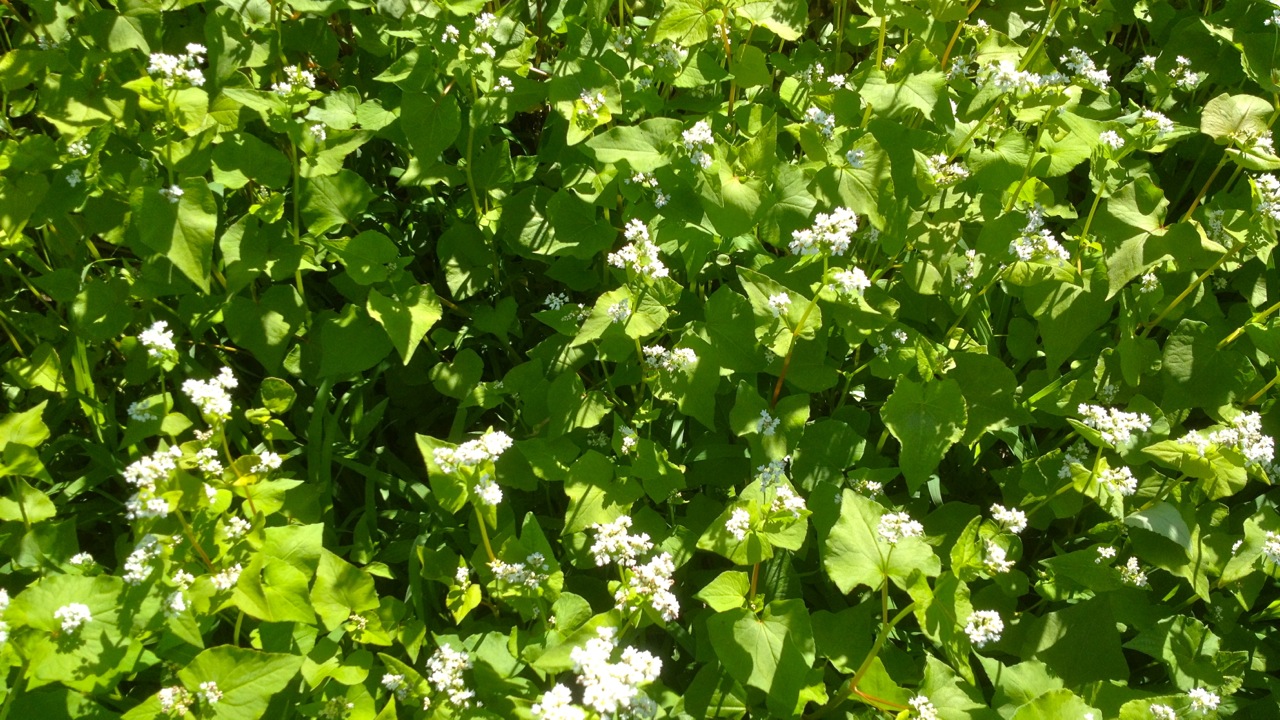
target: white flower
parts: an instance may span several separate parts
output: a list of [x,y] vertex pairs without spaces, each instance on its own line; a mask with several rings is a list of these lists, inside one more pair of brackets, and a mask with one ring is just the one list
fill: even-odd
[[1124,147],[1124,139],[1116,132],[1112,130],[1103,131],[1099,136],[1099,140],[1113,151],[1118,151]]
[[881,539],[888,544],[893,545],[906,538],[923,536],[923,528],[921,524],[913,519],[905,511],[897,513],[888,513],[882,516],[879,522],[877,531]]
[[596,531],[596,538],[590,550],[598,567],[614,562],[627,567],[633,567],[636,563],[638,554],[651,550],[653,546],[647,533],[633,535],[628,532],[633,520],[627,515],[623,515],[610,523],[593,525],[592,529]]
[[1153,270],[1143,275],[1140,279],[1139,292],[1143,294],[1149,294],[1159,289],[1159,280],[1157,275]]
[[605,105],[607,100],[603,93],[599,92],[595,93],[594,95],[587,91],[583,91],[580,95],[579,99],[584,106],[583,112],[589,116],[596,116]]
[[709,124],[705,120],[697,122],[691,129],[683,131],[682,136],[683,147],[688,152],[692,162],[703,169],[709,168],[713,161],[711,156],[705,150],[714,144],[714,136]]
[[631,316],[630,302],[627,298],[623,298],[607,308],[607,313],[613,323],[625,323]]
[[500,90],[506,93],[513,93],[515,88],[511,79],[505,76],[502,76],[498,78],[496,86],[498,90]]
[[[79,567],[85,567],[94,565],[96,562],[91,554],[86,552],[81,552],[71,557],[69,561],[72,565]],[[7,596],[6,594],[4,606],[7,606]],[[0,612],[3,612],[3,607],[0,607]]]
[[251,530],[251,523],[240,516],[232,516],[227,524],[226,533],[229,538],[236,539],[242,537]]
[[786,313],[792,302],[791,296],[784,292],[772,295],[768,298],[767,303],[770,311],[775,318],[780,317]]
[[761,411],[758,422],[758,428],[761,435],[768,436],[773,436],[780,424],[780,418],[773,416],[767,409]]
[[1002,574],[1008,572],[1015,566],[1015,562],[1007,560],[1007,555],[1004,548],[992,540],[987,540],[985,545],[986,555],[984,566],[990,574]]
[[123,578],[126,583],[132,585],[137,585],[146,580],[154,572],[153,561],[161,555],[163,549],[158,538],[154,535],[148,534],[141,539],[135,549],[126,559],[124,566],[125,572]]
[[212,475],[221,475],[224,469],[220,459],[219,451],[214,448],[207,447],[198,451],[195,456],[197,467],[202,471]]
[[170,686],[160,690],[157,696],[162,711],[174,717],[181,717],[186,715],[195,700],[183,686]]
[[1254,178],[1254,184],[1257,190],[1259,198],[1258,211],[1270,217],[1273,221],[1280,222],[1280,181],[1272,174],[1268,173]]
[[546,563],[545,558],[541,553],[534,552],[530,554],[523,563],[507,563],[500,559],[495,559],[489,563],[489,567],[497,582],[534,589],[546,581],[549,577],[550,566]]
[[1004,624],[998,612],[987,610],[978,610],[971,614],[966,624],[964,631],[974,646],[980,648],[991,642],[998,642],[1004,629]]
[[585,711],[573,705],[572,691],[564,685],[558,684],[551,689],[544,693],[540,701],[532,706],[531,711],[535,718],[539,720],[585,720]]
[[1127,466],[1117,468],[1108,468],[1102,471],[1099,477],[1099,483],[1109,491],[1126,497],[1131,496],[1136,492],[1139,483]]
[[216,704],[222,699],[223,695],[214,681],[207,681],[200,683],[197,694],[203,703],[211,705]]
[[427,662],[428,675],[427,680],[436,692],[447,694],[449,703],[455,707],[465,709],[471,706],[474,692],[468,689],[462,676],[463,671],[472,667],[471,656],[464,650],[454,650],[447,644],[439,647]]
[[1184,56],[1177,56],[1175,59],[1175,66],[1169,75],[1174,81],[1177,87],[1181,89],[1188,90],[1194,89],[1199,83],[1204,76],[1191,70],[1191,61]]
[[81,182],[82,182],[83,176],[79,169],[72,169],[65,178],[68,185],[74,188]]
[[1262,551],[1263,553],[1272,563],[1280,565],[1280,534],[1272,531],[1267,531]]
[[455,43],[459,40],[460,34],[458,28],[452,25],[447,25],[441,36],[441,44],[451,44]]
[[55,619],[61,621],[61,628],[64,633],[71,633],[77,631],[86,623],[92,620],[91,612],[88,606],[81,603],[70,603],[59,608],[54,614]]
[[1008,509],[999,504],[993,504],[990,509],[994,521],[1001,525],[1010,532],[1014,534],[1019,534],[1027,527],[1027,519],[1025,513],[1017,509]]
[[85,157],[90,153],[91,149],[87,141],[82,139],[69,144],[67,150],[70,155],[74,157]]
[[285,80],[272,84],[272,91],[281,96],[289,96],[300,93],[304,93],[315,88],[315,75],[299,66],[290,66],[283,69]]
[[624,228],[624,237],[630,244],[608,255],[608,262],[613,266],[624,269],[630,269],[638,275],[651,278],[668,278],[669,272],[660,257],[658,247],[649,240],[649,232],[645,224],[637,219],[631,219]]
[[433,459],[443,473],[451,474],[459,469],[472,470],[486,461],[494,462],[514,443],[505,432],[490,430],[479,438],[465,442],[455,448],[436,448],[433,452]]
[[473,54],[480,56],[486,56],[490,58],[496,58],[496,50],[492,45],[492,44],[486,41],[480,43],[473,48]]
[[857,149],[846,151],[845,158],[852,169],[860,169],[864,167],[865,157],[865,150]]
[[1176,712],[1171,706],[1160,704],[1152,704],[1149,708],[1152,720],[1178,720]]
[[1192,710],[1201,713],[1215,710],[1219,707],[1220,701],[1219,696],[1203,688],[1194,688],[1188,692],[1188,697],[1191,702]]
[[544,301],[544,305],[550,310],[555,311],[560,310],[563,306],[569,302],[568,296],[563,293],[552,293],[547,295]]
[[962,164],[955,162],[948,162],[948,157],[941,153],[926,158],[925,165],[926,172],[937,187],[946,187],[957,183],[969,177],[969,172]]
[[1101,546],[1096,549],[1098,556],[1095,560],[1095,564],[1101,564],[1104,560],[1109,561],[1115,558],[1117,552],[1115,548],[1110,546]]
[[583,704],[603,716],[614,716],[638,702],[642,694],[639,686],[655,681],[661,670],[661,661],[646,651],[638,651],[633,648],[625,648],[618,663],[612,662],[612,656],[617,647],[612,628],[603,627],[598,630],[598,637],[588,640],[585,646],[572,649],[570,656],[580,683],[583,687]]
[[734,538],[740,542],[745,540],[747,532],[750,528],[750,513],[744,508],[739,508],[734,509],[730,517],[725,523],[726,529]]
[[1146,587],[1148,583],[1146,574],[1141,569],[1137,557],[1130,557],[1125,566],[1120,569],[1122,580],[1127,583],[1139,587]]
[[1171,120],[1161,113],[1144,109],[1140,114],[1140,120],[1146,124],[1150,125],[1154,128],[1157,138],[1166,134],[1171,133],[1175,129]]
[[407,697],[409,689],[405,681],[405,676],[402,674],[385,673],[381,680],[381,684],[385,689],[394,694],[397,698],[402,700]]
[[220,591],[226,591],[232,589],[237,583],[242,571],[242,566],[238,563],[212,576],[211,581],[215,588]]
[[283,460],[277,453],[269,451],[265,451],[259,454],[259,459],[251,471],[255,474],[264,474],[281,467]]
[[164,53],[152,53],[149,58],[148,72],[161,87],[172,88],[182,83],[197,87],[202,86],[206,80],[199,64],[203,62],[206,51],[204,46],[192,43],[186,46],[187,52],[182,55],[172,55]]
[[1146,432],[1151,426],[1151,418],[1143,413],[1131,413],[1095,405],[1079,404],[1078,411],[1082,417],[1081,422],[1092,429],[1098,430],[1103,440],[1114,446],[1124,444],[1131,440],[1133,434]]
[[1061,84],[1066,77],[1056,73],[1044,76],[1031,72],[1019,70],[1016,63],[1012,60],[1002,60],[991,65],[987,66],[983,72],[986,76],[987,81],[997,90],[1001,92],[1011,92],[1017,95],[1024,95],[1053,84]]
[[812,227],[793,231],[789,249],[793,254],[802,255],[819,254],[825,252],[835,255],[843,255],[848,251],[853,233],[859,228],[856,213],[846,207],[837,207],[829,214],[820,212],[816,217]]
[[693,366],[698,360],[696,353],[688,348],[678,348],[669,351],[661,346],[648,346],[643,349],[646,363],[652,367],[671,373],[682,372]]
[[780,460],[775,460],[757,467],[756,472],[756,478],[761,482],[762,488],[768,488],[773,485],[779,483],[786,478],[786,470],[790,457],[788,456]]
[[807,511],[807,507],[805,499],[797,494],[789,485],[779,484],[774,498],[770,505],[769,512],[773,514],[790,514],[793,519],[800,519],[802,512]]
[[184,190],[179,186],[175,184],[167,188],[161,188],[158,193],[172,204],[176,204],[184,194]]
[[481,35],[489,35],[496,27],[497,23],[497,19],[495,15],[489,12],[484,12],[477,17],[475,23],[475,32]]
[[314,124],[309,127],[309,132],[317,142],[324,142],[327,138],[327,132],[326,127],[322,124]]
[[1143,55],[1138,62],[1138,68],[1145,72],[1152,73],[1150,72],[1155,72],[1156,57],[1149,55]]
[[206,381],[187,379],[182,386],[184,392],[199,409],[206,418],[216,422],[224,421],[230,417],[233,407],[228,390],[235,387],[237,382],[229,369],[224,367],[216,377]]
[[621,454],[628,455],[635,451],[638,440],[635,430],[624,425],[619,428],[619,432],[622,436],[621,443]]
[[1036,260],[1068,263],[1071,258],[1069,253],[1058,241],[1050,230],[1044,228],[1044,218],[1042,208],[1038,205],[1028,211],[1028,220],[1020,235],[1010,243],[1009,251],[1024,263]]
[[144,490],[132,496],[125,504],[126,518],[130,520],[159,518],[167,516],[170,511],[169,502],[163,498],[150,496],[150,491]]
[[487,505],[494,506],[498,505],[503,500],[503,494],[501,489],[487,472],[481,476],[479,482],[473,487],[473,493],[479,498],[481,502]]
[[1105,70],[1097,68],[1093,60],[1089,57],[1079,48],[1071,48],[1068,52],[1067,56],[1062,58],[1063,63],[1076,75],[1076,80],[1084,82],[1101,90],[1105,90],[1110,80],[1109,75]]
[[3,614],[9,607],[11,600],[6,589],[0,587],[0,614]]
[[155,419],[155,415],[151,413],[145,403],[138,401],[130,404],[127,409],[127,413],[130,419],[136,422],[148,422]]
[[840,292],[848,295],[861,294],[871,287],[871,281],[862,269],[855,267],[847,270],[840,270],[832,276]]
[[619,588],[615,594],[615,601],[619,609],[627,613],[639,610],[641,602],[646,602],[667,622],[672,622],[678,618],[680,608],[678,598],[670,591],[674,584],[673,576],[675,568],[672,558],[668,552],[653,556],[647,563],[634,565],[628,574],[627,585]]
[[817,107],[811,107],[806,111],[805,118],[806,122],[817,126],[818,131],[826,138],[830,140],[833,136],[835,127],[835,120],[834,115],[829,114]]
[[923,720],[938,720],[937,710],[933,703],[925,696],[918,695],[911,698],[908,703],[912,710],[911,717]]

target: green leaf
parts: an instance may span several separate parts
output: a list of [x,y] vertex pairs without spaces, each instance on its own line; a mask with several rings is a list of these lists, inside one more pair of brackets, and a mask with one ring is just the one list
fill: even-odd
[[958,383],[952,380],[917,383],[905,378],[899,378],[892,393],[881,408],[881,414],[886,426],[902,446],[898,463],[912,492],[922,485],[934,471],[948,448],[963,437],[967,419],[966,403]]
[[461,128],[461,114],[454,95],[444,94],[437,98],[421,93],[409,92],[401,98],[400,124],[414,154],[423,164],[433,164],[445,150],[453,144]]
[[680,121],[668,118],[653,118],[642,122],[636,126],[616,126],[606,132],[588,139],[582,146],[585,153],[594,160],[601,163],[614,164],[625,161],[633,171],[650,172],[670,162],[670,148],[677,140],[682,130]]
[[1206,323],[1184,318],[1177,326],[1165,342],[1161,374],[1164,385],[1164,394],[1161,406],[1166,411],[1193,408],[1202,408],[1213,413],[1241,398],[1247,397],[1251,387],[1257,387],[1257,374],[1248,359],[1230,347],[1220,349],[1217,344],[1223,333],[1212,330]]
[[252,720],[262,717],[273,697],[287,686],[300,669],[303,658],[294,654],[269,653],[229,646],[222,646],[204,650],[177,676],[192,693],[204,682],[215,682],[222,696],[218,703],[212,706],[210,716],[216,720]]
[[1231,143],[1235,135],[1242,141],[1248,136],[1257,137],[1267,130],[1269,117],[1273,111],[1271,103],[1261,98],[1245,94],[1231,95],[1223,93],[1207,101],[1201,114],[1200,128],[1202,133],[1210,136],[1219,144],[1226,145]]
[[413,285],[393,299],[383,295],[375,289],[370,291],[366,309],[370,316],[382,326],[407,366],[416,349],[428,332],[442,317],[443,311],[440,301],[433,288],[428,285]]
[[570,501],[565,514],[564,535],[582,531],[598,523],[608,523],[629,512],[631,505],[645,493],[639,482],[614,482],[614,464],[602,454],[589,450],[572,465],[564,482],[564,490]]
[[374,586],[373,578],[365,571],[352,565],[336,555],[326,550],[321,550],[315,583],[311,591],[311,599],[315,610],[328,630],[332,630],[347,620],[348,616],[379,608],[379,601]]
[[1121,640],[1109,602],[1102,597],[1096,597],[1061,610],[1048,613],[1028,624],[1022,635],[1022,657],[1042,661],[1069,686],[1100,680],[1127,680],[1130,670],[1121,647]]
[[800,38],[808,24],[808,5],[798,0],[748,0],[734,7],[737,17],[744,18],[761,27],[768,29],[780,38],[787,41],[794,41]]
[[351,238],[344,238],[324,244],[341,260],[351,278],[360,285],[368,285],[383,281],[388,277],[388,267],[398,256],[398,248],[386,235],[376,231],[365,231]]
[[235,344],[251,352],[255,358],[270,371],[278,370],[289,348],[289,343],[306,320],[306,308],[301,297],[292,285],[272,285],[255,300],[241,296],[234,297],[225,310],[225,324],[229,335]]
[[662,13],[654,24],[651,31],[652,41],[657,42],[672,40],[678,45],[687,46],[695,45],[709,39],[715,30],[716,22],[711,5],[694,0],[673,0],[664,4]]
[[217,205],[206,181],[201,178],[186,178],[179,185],[183,193],[175,204],[154,188],[142,187],[134,192],[132,225],[137,229],[139,238],[146,247],[164,256],[184,275],[204,291],[209,292],[214,235],[217,224]]
[[25,411],[9,413],[0,418],[0,451],[5,450],[10,443],[19,444],[34,448],[42,444],[50,435],[50,431],[42,418],[48,401],[46,400]]
[[1093,708],[1069,690],[1060,689],[1046,692],[1018,709],[1014,714],[1012,720],[1060,720],[1064,718],[1084,718],[1088,713],[1096,717],[1100,715],[1099,711]]
[[333,175],[303,179],[301,191],[301,214],[309,232],[315,235],[323,235],[345,224],[354,222],[373,198],[373,193],[366,181],[353,171],[345,169]]
[[935,577],[941,570],[941,563],[930,547],[919,538],[905,538],[892,547],[885,543],[878,533],[880,519],[885,511],[881,505],[848,489],[844,489],[837,504],[815,503],[813,516],[820,540],[823,567],[839,589],[846,594],[860,586],[878,588],[885,578],[890,578],[901,587],[907,587],[907,580],[916,572]]
[[243,187],[252,181],[270,188],[284,188],[292,176],[292,170],[288,160],[279,150],[248,133],[233,133],[222,136],[222,141],[212,151],[213,179],[233,190]]
[[812,628],[808,612],[802,600],[778,600],[767,605],[759,618],[749,610],[741,608],[718,613],[707,620],[707,628],[711,644],[724,667],[739,682],[766,692],[771,714],[790,718],[816,656]]
[[718,613],[741,608],[745,602],[750,589],[750,581],[747,573],[739,571],[725,571],[701,589],[694,597],[704,602],[713,610]]

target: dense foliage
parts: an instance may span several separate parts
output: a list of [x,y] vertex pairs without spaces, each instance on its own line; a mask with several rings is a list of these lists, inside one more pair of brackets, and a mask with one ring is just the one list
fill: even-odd
[[0,0],[0,293],[0,718],[365,718],[878,717],[1126,720],[1280,716],[1280,538],[1273,413],[1280,370],[1280,279],[1272,252],[1280,219],[1280,164],[1269,131],[1280,112],[1280,8],[1260,0],[1046,2],[719,0],[120,0]]

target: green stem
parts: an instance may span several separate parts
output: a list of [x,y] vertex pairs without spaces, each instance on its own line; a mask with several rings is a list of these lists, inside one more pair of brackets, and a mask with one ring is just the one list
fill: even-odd
[[941,69],[946,71],[951,53],[964,27],[966,26],[968,18],[976,9],[982,0],[976,0],[968,7],[965,19],[959,22],[945,50],[941,60]]
[[750,605],[754,600],[756,596],[758,588],[758,581],[760,569],[760,563],[758,562],[754,564],[751,576],[749,596],[748,597],[748,604]]
[[1004,210],[1005,214],[1012,211],[1022,189],[1029,179],[1030,173],[1046,129],[1050,123],[1051,116],[1057,105],[1051,105],[1044,119],[1039,125],[1036,138],[1026,163],[1020,180],[1010,197]]
[[1248,326],[1260,322],[1270,316],[1280,308],[1280,302],[1277,302],[1260,313],[1255,314],[1250,320],[1227,336],[1217,345],[1217,349],[1221,350],[1236,340],[1239,336],[1245,332]]
[[473,503],[473,509],[475,512],[479,525],[481,537],[490,563],[496,560],[487,531],[485,520],[481,514],[478,506]]
[[879,34],[876,53],[876,69],[882,69],[883,65],[883,58],[887,32],[887,18],[881,15],[880,20]]
[[827,704],[809,717],[814,718],[820,718],[836,708],[851,695],[857,692],[857,686],[869,670],[873,662],[882,649],[894,627],[914,609],[915,602],[905,606],[889,621],[883,625],[872,647],[850,681],[840,688]]
[[962,140],[954,151],[948,155],[947,162],[950,163],[963,152],[968,143],[991,116],[1001,106],[1001,102],[997,100],[974,125]]
[[1242,407],[1247,407],[1257,402],[1264,395],[1275,386],[1280,379],[1280,372],[1278,372],[1276,376],[1270,381],[1260,390],[1245,401]]
[[1043,45],[1049,33],[1059,14],[1066,3],[1064,2],[1055,2],[1053,8],[1049,17],[1021,62],[1017,69],[1024,72],[1030,65],[1032,61]]
[[1222,256],[1203,272],[1158,315],[1156,319],[1146,325],[1140,337],[1145,338],[1153,328],[1159,325],[1162,320],[1197,288],[1219,267],[1234,256],[1245,246],[1245,242],[1239,242],[1229,251]]
[[1228,161],[1229,157],[1225,152],[1221,159],[1194,199],[1191,205],[1181,218],[1181,222],[1187,221],[1198,207],[1213,181]]
[[770,410],[774,409],[779,400],[781,391],[788,372],[791,360],[794,353],[799,331],[803,329],[809,316],[816,305],[819,296],[828,283],[828,259],[824,254],[823,259],[823,271],[821,283],[806,307],[795,329],[792,330],[792,334],[784,361],[770,401]]

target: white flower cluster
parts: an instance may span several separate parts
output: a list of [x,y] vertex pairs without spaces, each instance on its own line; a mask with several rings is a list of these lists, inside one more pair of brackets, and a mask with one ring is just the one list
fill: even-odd
[[157,696],[162,712],[174,717],[180,718],[186,715],[194,702],[193,696],[182,686],[170,686],[161,689]]
[[1063,64],[1074,73],[1076,81],[1082,81],[1100,90],[1105,90],[1110,81],[1110,76],[1106,70],[1098,68],[1093,60],[1082,49],[1072,47],[1062,59]]
[[805,118],[806,123],[816,126],[816,129],[827,139],[833,138],[835,127],[835,118],[833,114],[830,114],[817,107],[812,106],[806,111]]
[[68,154],[74,157],[80,158],[88,156],[91,150],[89,143],[84,138],[73,142],[68,145],[67,150]]
[[1019,534],[1027,527],[1027,519],[1025,513],[1017,509],[1008,509],[999,504],[993,504],[990,509],[994,521],[1013,534]]
[[780,460],[775,460],[757,467],[756,472],[756,477],[761,483],[762,489],[766,489],[786,479],[787,467],[790,457],[788,456]]
[[177,468],[177,459],[181,457],[182,451],[176,445],[167,449],[139,459],[126,468],[124,475],[125,481],[139,490],[125,503],[126,517],[130,520],[165,517],[170,513],[169,501],[157,496],[157,483],[167,481]]
[[73,633],[92,620],[91,612],[88,606],[81,603],[70,603],[59,608],[54,614],[54,619],[61,621],[61,628],[64,633]]
[[154,323],[138,335],[138,340],[152,357],[162,357],[168,353],[175,352],[176,348],[173,339],[173,333],[167,329],[167,322],[162,320]]
[[918,522],[912,519],[908,513],[904,512],[887,513],[882,516],[877,527],[877,532],[882,540],[888,544],[893,545],[906,538],[923,536],[923,526]]
[[1000,574],[1008,572],[1015,566],[1015,562],[1007,560],[1007,554],[1004,548],[997,543],[991,540],[987,540],[985,546],[985,555],[984,566],[990,574]]
[[223,695],[215,681],[206,681],[200,683],[197,694],[201,701],[208,705],[216,704],[222,699]]
[[773,317],[778,318],[786,314],[792,303],[790,295],[784,291],[770,296],[767,300],[767,305]]
[[938,715],[936,706],[925,696],[918,695],[911,698],[908,702],[911,709],[911,717],[923,720],[938,720]]
[[837,271],[833,276],[838,291],[847,295],[862,294],[871,287],[872,283],[864,271],[856,266],[850,269]]
[[1144,274],[1140,279],[1139,292],[1143,294],[1148,294],[1156,291],[1159,287],[1159,279],[1156,272],[1152,271]]
[[230,417],[233,407],[229,391],[237,386],[238,382],[229,368],[223,367],[217,376],[207,381],[188,379],[182,384],[183,391],[199,409],[206,418],[216,422],[224,421]]
[[845,254],[849,248],[853,234],[858,228],[856,212],[844,207],[837,207],[830,214],[820,213],[816,216],[813,226],[793,231],[789,249],[795,255],[813,255],[825,252],[837,256]]
[[864,167],[865,159],[865,151],[860,149],[852,149],[845,153],[845,159],[852,169],[860,169]]
[[1099,476],[1099,483],[1110,492],[1126,497],[1131,496],[1137,491],[1138,482],[1128,467],[1111,468],[1109,467],[1101,472]]
[[1213,444],[1231,448],[1244,456],[1247,465],[1269,465],[1275,460],[1275,443],[1272,437],[1263,433],[1261,425],[1261,415],[1252,412],[1238,414],[1227,427],[1211,432],[1207,436],[1197,431],[1191,431],[1179,439],[1180,443],[1189,444],[1195,446],[1200,456],[1204,457],[1209,446]]
[[220,459],[219,452],[216,448],[206,447],[198,451],[195,456],[195,460],[198,468],[203,472],[216,476],[220,476],[225,469]]
[[1088,454],[1088,447],[1082,443],[1077,443],[1066,450],[1063,455],[1063,464],[1058,473],[1059,479],[1070,479],[1072,474],[1072,469],[1074,465],[1082,464],[1087,460]]
[[404,701],[408,696],[409,690],[405,676],[401,674],[385,673],[381,679],[381,685],[388,691],[394,694],[398,700]]
[[1115,548],[1110,546],[1101,546],[1096,549],[1098,556],[1095,560],[1095,564],[1101,564],[1104,560],[1109,561],[1115,558],[1117,552]]
[[636,565],[638,555],[652,549],[653,545],[647,532],[633,535],[627,531],[632,525],[632,517],[623,515],[610,523],[593,525],[592,529],[596,531],[596,538],[590,550],[598,566],[616,563],[625,567],[632,567]]
[[776,432],[780,424],[780,418],[773,415],[767,410],[761,410],[758,422],[758,428],[761,435],[766,436],[773,436]]
[[290,66],[283,69],[285,80],[272,84],[272,91],[281,96],[290,96],[296,93],[304,93],[315,88],[315,75],[299,66]]
[[483,473],[472,490],[473,494],[482,502],[487,505],[494,506],[498,505],[503,500],[503,492],[489,473]]
[[210,578],[213,585],[217,590],[223,592],[231,590],[237,583],[242,571],[242,566],[237,563],[221,571]]
[[1071,257],[1068,251],[1060,244],[1051,231],[1044,227],[1044,215],[1041,207],[1037,206],[1028,211],[1027,222],[1020,235],[1010,243],[1009,251],[1021,261],[1028,262],[1035,260],[1063,263],[1068,263]]
[[[92,567],[96,562],[91,554],[86,552],[82,552],[72,556],[69,560],[70,564],[79,567]],[[0,612],[3,612],[3,608],[0,608]]]
[[625,455],[631,454],[635,449],[638,442],[638,437],[636,431],[628,426],[623,425],[618,429],[621,436],[621,453]]
[[146,580],[154,572],[153,562],[161,555],[163,548],[158,537],[149,533],[143,537],[135,548],[126,559],[124,566],[125,572],[123,578],[127,584],[136,585]]
[[193,575],[183,570],[179,570],[173,577],[173,582],[177,588],[165,599],[165,617],[173,618],[186,611],[187,607],[185,592],[194,583],[195,579]]
[[1100,433],[1103,440],[1114,446],[1125,444],[1131,440],[1133,434],[1146,432],[1151,427],[1151,418],[1144,413],[1131,413],[1112,408],[1081,403],[1077,409],[1082,418],[1082,423]]
[[988,83],[1000,92],[1010,92],[1016,95],[1025,95],[1050,86],[1064,84],[1067,80],[1066,76],[1056,72],[1043,75],[1027,71],[1019,70],[1016,61],[1005,59],[989,65],[985,69]]
[[660,346],[648,346],[643,349],[646,363],[650,366],[670,373],[683,372],[698,362],[697,354],[690,348],[677,348],[673,350],[668,350]]
[[534,717],[540,720],[585,720],[585,711],[573,704],[572,690],[563,684],[557,684],[543,695],[540,701],[532,706],[531,711]]
[[183,83],[196,87],[203,86],[205,82],[205,76],[199,65],[204,62],[207,48],[201,44],[192,43],[185,45],[186,53],[179,55],[172,55],[165,53],[152,53],[149,59],[148,74],[155,78],[162,87],[171,88]]
[[1149,709],[1152,720],[1178,720],[1176,711],[1170,706],[1162,704],[1152,704]]
[[789,485],[779,484],[769,508],[770,514],[790,514],[794,520],[800,519],[801,513],[808,510],[805,499],[796,493]]
[[992,642],[998,642],[1004,629],[1004,623],[998,612],[989,610],[978,610],[971,614],[966,624],[964,631],[974,646],[980,648]]
[[544,300],[544,304],[550,311],[558,311],[565,305],[569,303],[569,297],[563,293],[552,293],[547,295]]
[[638,275],[651,278],[668,278],[669,272],[660,257],[658,247],[650,241],[650,234],[644,222],[637,219],[631,219],[624,228],[624,237],[630,244],[608,255],[608,262],[613,266],[624,269],[629,268]]
[[1141,568],[1137,557],[1130,557],[1125,566],[1120,569],[1122,581],[1137,587],[1146,587],[1148,583],[1147,577],[1145,573]]
[[675,566],[669,553],[664,552],[654,556],[646,563],[633,566],[628,575],[627,584],[619,587],[615,594],[615,602],[619,610],[628,613],[639,611],[646,603],[668,623],[678,619],[680,608],[678,599],[671,590],[674,585]]
[[1139,118],[1144,124],[1154,128],[1157,138],[1174,131],[1174,125],[1168,117],[1158,112],[1144,109],[1140,114]]
[[630,302],[628,298],[624,298],[608,307],[606,311],[609,316],[612,323],[625,323],[631,316]]
[[457,708],[469,708],[475,695],[466,685],[462,676],[463,671],[472,668],[471,656],[464,650],[454,650],[447,644],[439,647],[427,662],[428,682],[436,692],[445,693],[449,699],[449,703]]
[[508,94],[513,93],[515,90],[514,84],[510,78],[506,76],[501,76],[497,79],[496,88],[501,91]]
[[1217,710],[1220,704],[1221,700],[1218,695],[1203,688],[1194,688],[1187,693],[1192,706],[1192,710],[1201,713]]
[[654,201],[654,205],[659,208],[663,207],[670,201],[670,196],[663,191],[657,178],[651,174],[642,172],[636,172],[631,177],[624,180],[624,184],[632,184],[653,190],[655,194]]
[[957,162],[951,162],[945,153],[939,153],[925,158],[925,170],[935,185],[939,187],[946,187],[955,184],[969,177],[969,171],[961,164]]
[[1175,67],[1169,72],[1168,77],[1173,80],[1175,85],[1179,88],[1185,90],[1193,90],[1200,82],[1203,78],[1202,74],[1195,72],[1191,70],[1191,61],[1184,56],[1177,56],[1175,59]]
[[1263,554],[1274,564],[1280,565],[1280,534],[1273,531],[1267,531],[1265,537],[1264,544],[1262,550]]
[[158,191],[160,195],[166,199],[169,203],[174,204],[178,203],[184,194],[184,190],[179,186],[175,184],[166,188],[162,188]]
[[590,639],[583,647],[572,649],[570,657],[583,689],[583,704],[603,716],[609,717],[616,716],[622,711],[633,709],[643,696],[640,686],[655,681],[661,670],[662,662],[649,652],[625,648],[618,663],[611,662],[618,645],[612,628],[603,627],[598,630],[598,637]]
[[681,68],[688,57],[689,51],[685,48],[668,40],[665,40],[661,43],[649,49],[652,57],[651,63],[656,70],[677,71]]
[[582,115],[594,118],[605,105],[607,101],[605,95],[601,92],[597,92],[593,94],[588,91],[584,91],[579,95],[579,100],[582,105]]
[[251,470],[255,474],[264,474],[282,466],[283,458],[275,452],[269,451],[260,452],[258,461]]
[[[10,598],[7,592],[4,588],[0,588],[0,616],[2,616],[8,608],[10,603]],[[0,649],[7,643],[9,632],[9,626],[4,620],[0,619]]]
[[1273,174],[1267,173],[1253,179],[1259,197],[1258,212],[1266,215],[1276,222],[1280,222],[1280,182]]
[[709,168],[713,161],[711,155],[707,153],[706,149],[713,145],[715,141],[710,125],[704,120],[698,122],[691,128],[682,132],[682,143],[684,148],[689,154],[690,159],[693,164],[703,169]]
[[[499,559],[495,559],[489,563],[490,570],[494,575],[497,582],[515,586],[521,586],[532,589],[536,589],[549,578],[550,566],[546,561],[545,556],[538,552],[534,552],[527,556],[525,562],[507,563]],[[459,568],[466,585],[471,584],[464,568]]]
[[730,516],[726,521],[725,526],[727,531],[739,542],[745,540],[747,532],[750,528],[750,514],[748,510],[741,507],[734,509]]
[[460,469],[472,470],[487,461],[496,461],[514,442],[505,432],[489,430],[478,439],[465,442],[455,448],[436,448],[433,452],[433,459],[443,473],[451,474]]
[[1106,130],[1099,134],[1099,140],[1114,152],[1121,150],[1125,142],[1122,136],[1113,130]]

